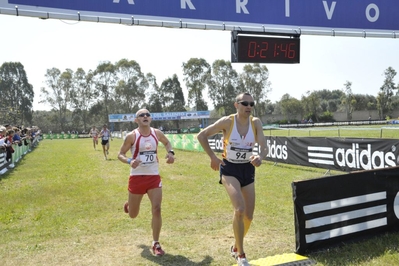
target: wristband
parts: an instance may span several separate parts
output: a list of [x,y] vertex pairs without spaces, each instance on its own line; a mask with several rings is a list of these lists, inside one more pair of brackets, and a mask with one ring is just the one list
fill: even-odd
[[127,161],[128,165],[129,163],[129,166],[132,160],[132,158],[128,158]]
[[168,153],[172,153],[170,154],[175,155],[175,152],[173,150],[169,150]]

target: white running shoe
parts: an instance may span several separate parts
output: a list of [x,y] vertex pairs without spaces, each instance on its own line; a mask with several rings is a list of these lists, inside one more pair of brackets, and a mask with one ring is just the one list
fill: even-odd
[[235,259],[237,259],[238,253],[237,255],[237,250],[238,249],[234,248],[234,246],[231,246],[230,251],[231,256]]
[[236,261],[237,259],[237,265],[240,266],[250,266],[250,265],[247,260],[245,256],[245,254],[243,254],[238,256],[237,255]]

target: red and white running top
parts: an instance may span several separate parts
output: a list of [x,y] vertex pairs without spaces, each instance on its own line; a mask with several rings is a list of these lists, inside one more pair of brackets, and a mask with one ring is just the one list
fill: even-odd
[[133,130],[132,133],[135,134],[135,142],[131,148],[132,158],[142,160],[139,166],[135,168],[131,168],[130,175],[159,175],[159,163],[157,155],[158,139],[156,135],[155,131],[152,127],[150,133],[147,137],[141,134],[138,129]]

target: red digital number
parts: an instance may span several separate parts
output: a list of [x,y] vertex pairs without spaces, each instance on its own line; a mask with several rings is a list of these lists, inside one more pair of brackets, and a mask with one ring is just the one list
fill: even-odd
[[[261,58],[266,58],[267,56],[268,46],[268,42],[262,42],[261,45],[258,45],[258,43],[254,41],[248,43],[248,50],[247,54],[249,58],[254,58],[258,56]],[[258,47],[260,48],[258,53]]]
[[287,54],[288,50],[287,52],[288,48],[288,45],[286,44],[280,44],[280,51],[284,52],[284,57],[287,57]]
[[266,54],[267,56],[267,54],[269,43],[267,42],[262,42],[261,45],[262,43],[261,51],[260,49],[259,56],[262,58],[267,58]]
[[295,50],[291,48],[296,45],[294,43],[290,43],[289,45],[288,54],[288,58],[292,59],[293,58],[295,57]]
[[[274,55],[275,57],[280,54],[276,51],[278,50],[284,53],[284,58],[289,58],[291,59],[295,57],[295,51],[292,47],[296,45],[294,43],[284,44],[285,43],[280,43],[280,45],[275,45]],[[278,47],[279,47],[279,49],[275,49]]]
[[248,47],[248,56],[249,58],[253,58],[256,57],[257,43],[253,41],[251,42],[249,42]]

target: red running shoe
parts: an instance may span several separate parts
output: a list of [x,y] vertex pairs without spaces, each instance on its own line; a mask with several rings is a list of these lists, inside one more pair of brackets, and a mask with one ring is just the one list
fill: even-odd
[[128,209],[129,205],[128,207],[128,202],[125,202],[124,207],[124,212],[127,213],[130,211]]
[[153,254],[156,256],[162,256],[166,253],[162,250],[160,243],[159,245],[159,242],[155,242],[152,248]]

